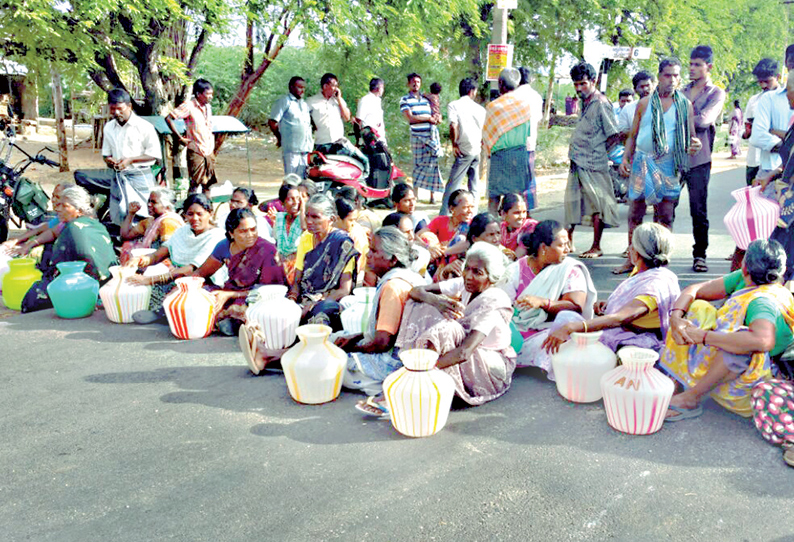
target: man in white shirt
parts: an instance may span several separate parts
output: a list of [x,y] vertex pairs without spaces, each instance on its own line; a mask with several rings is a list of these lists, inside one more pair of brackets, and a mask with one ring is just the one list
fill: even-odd
[[104,126],[102,154],[106,163],[113,171],[113,178],[110,185],[110,219],[114,223],[120,226],[126,216],[130,202],[140,202],[140,209],[136,214],[142,217],[148,216],[146,209],[149,196],[155,185],[155,178],[150,168],[163,158],[160,143],[154,126],[133,112],[129,94],[122,89],[114,89],[108,93],[109,112],[113,119]]
[[535,153],[538,136],[538,128],[543,116],[543,99],[539,93],[533,89],[530,83],[531,79],[531,74],[528,68],[520,66],[519,71],[521,78],[518,88],[514,91],[526,102],[530,103],[530,132],[527,138],[527,146],[529,170],[533,185],[535,178]]
[[[748,185],[752,183],[761,170],[774,169],[780,162],[779,154],[767,152],[767,163],[765,167],[763,160],[764,150],[756,141],[764,141],[771,150],[775,145],[775,136],[769,133],[771,117],[769,115],[771,104],[766,104],[761,122],[757,121],[758,109],[763,98],[768,94],[780,91],[780,70],[776,61],[769,58],[764,58],[753,68],[753,74],[756,78],[758,84],[762,91],[749,99],[746,111],[746,126],[744,138],[750,140],[748,149],[746,179]],[[767,134],[755,133],[761,131],[765,125]],[[784,118],[786,116],[787,102],[782,112]],[[784,134],[788,127],[788,122],[783,130]],[[785,88],[783,98],[785,102]]]
[[351,111],[342,96],[337,77],[331,73],[325,73],[321,79],[321,91],[315,95],[306,100],[315,129],[315,150],[325,154],[340,154],[350,156],[361,162],[363,167],[363,179],[369,175],[369,162],[366,156],[354,146],[345,136],[344,123],[351,121]]
[[482,129],[486,113],[485,108],[473,101],[477,93],[477,87],[472,79],[466,78],[459,83],[459,91],[460,99],[448,103],[448,117],[450,125],[450,139],[454,150],[455,158],[444,193],[440,215],[449,215],[449,196],[462,185],[464,178],[468,178],[468,189],[474,196],[476,203],[478,199],[479,168],[482,137]]
[[382,96],[384,92],[384,79],[374,78],[369,81],[369,87],[370,91],[358,101],[356,118],[361,128],[370,127],[376,135],[379,140],[386,144],[386,135],[382,105]]
[[641,99],[650,95],[655,90],[655,79],[654,75],[646,71],[639,71],[632,79],[634,91],[637,95],[638,99],[628,103],[621,109],[618,118],[618,127],[621,133],[621,138],[624,143],[632,126],[632,125],[637,106]]

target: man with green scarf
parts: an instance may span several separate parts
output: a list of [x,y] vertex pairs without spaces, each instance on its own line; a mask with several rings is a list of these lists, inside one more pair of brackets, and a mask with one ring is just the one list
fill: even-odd
[[[654,206],[654,221],[672,230],[675,205],[681,192],[680,175],[689,169],[689,156],[695,154],[701,147],[701,141],[695,137],[693,106],[679,89],[681,66],[677,59],[669,58],[661,61],[658,74],[658,87],[652,94],[640,100],[635,113],[631,130],[627,139],[620,174],[629,177],[629,206],[628,221],[630,246],[633,229],[642,223],[647,204]],[[612,271],[617,274],[631,271],[632,265],[628,262]]]

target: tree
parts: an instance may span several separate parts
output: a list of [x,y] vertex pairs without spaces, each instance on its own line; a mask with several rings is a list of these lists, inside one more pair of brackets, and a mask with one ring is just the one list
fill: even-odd
[[185,95],[187,83],[210,34],[222,30],[230,6],[223,0],[181,0],[177,2],[166,0],[84,0],[54,4],[46,0],[30,0],[25,2],[0,3],[0,12],[3,22],[0,32],[0,43],[6,55],[20,59],[27,65],[36,65],[44,61],[68,65],[87,71],[95,83],[106,92],[117,86],[127,90],[134,96],[141,92],[144,99],[134,105],[141,114],[159,114],[176,99]]

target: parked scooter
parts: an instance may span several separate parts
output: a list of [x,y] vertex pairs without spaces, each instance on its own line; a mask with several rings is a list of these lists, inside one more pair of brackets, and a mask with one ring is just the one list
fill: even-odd
[[[55,153],[52,149],[45,147],[35,155],[30,155],[15,143],[15,131],[12,125],[5,121],[0,121],[0,129],[5,137],[0,147],[0,242],[6,241],[9,233],[9,221],[19,228],[24,224],[37,225],[45,220],[49,199],[46,193],[39,185],[22,176],[26,169],[35,163],[56,167],[60,164],[42,155],[44,151]],[[9,165],[11,153],[15,149],[24,154],[26,158],[15,165]]]
[[333,192],[342,185],[352,186],[370,205],[376,200],[387,200],[394,182],[405,175],[394,163],[388,150],[369,127],[364,127],[361,131],[363,142],[361,150],[368,158],[370,165],[369,177],[364,178],[364,167],[360,161],[351,156],[339,154],[325,154],[315,151],[307,154],[307,177],[320,185],[321,191],[329,190]]

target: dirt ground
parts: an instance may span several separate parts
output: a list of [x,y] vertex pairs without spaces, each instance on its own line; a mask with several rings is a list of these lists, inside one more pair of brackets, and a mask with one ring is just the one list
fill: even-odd
[[[216,168],[220,182],[230,181],[234,186],[247,186],[250,181],[260,200],[276,197],[283,175],[281,152],[275,145],[275,139],[271,136],[256,134],[243,137],[228,138],[218,156]],[[78,149],[72,149],[70,136],[69,164],[71,172],[59,172],[46,166],[36,165],[30,167],[26,172],[27,178],[41,183],[44,189],[50,194],[53,187],[60,182],[72,182],[74,169],[104,168],[100,150],[92,148],[90,140],[91,128],[78,126],[76,133]],[[567,177],[567,169],[561,168],[554,170],[538,171],[537,189],[540,208],[557,208],[562,204]],[[40,127],[39,132],[17,137],[17,143],[29,153],[37,152],[45,145],[57,150],[55,134],[51,127]],[[713,173],[743,165],[744,160],[728,160],[728,151],[719,146],[714,154]],[[432,215],[439,210],[441,194],[435,194],[435,204],[429,204],[429,192],[421,190],[417,209]],[[441,158],[442,175],[446,178],[452,163],[452,158],[448,155]],[[397,165],[410,177],[413,164],[398,160]],[[558,154],[567,152],[567,141],[561,143],[552,152]],[[16,150],[9,161],[13,164],[25,157]],[[483,210],[488,203],[482,198],[479,207]],[[485,173],[480,183],[481,191],[485,186]],[[50,156],[57,159],[57,151]],[[167,166],[170,171],[171,166],[169,157]]]

